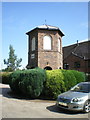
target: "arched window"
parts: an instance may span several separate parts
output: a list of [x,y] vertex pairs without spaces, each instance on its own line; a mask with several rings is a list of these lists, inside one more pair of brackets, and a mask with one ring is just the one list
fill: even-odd
[[60,53],[60,39],[58,39],[58,50]]
[[33,37],[32,40],[32,51],[36,50],[35,49],[35,37]]
[[49,36],[44,36],[43,41],[43,49],[46,50],[51,50],[51,37]]

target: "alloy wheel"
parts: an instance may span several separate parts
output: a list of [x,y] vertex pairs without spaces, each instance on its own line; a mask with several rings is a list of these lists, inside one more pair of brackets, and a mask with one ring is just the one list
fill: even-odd
[[88,113],[89,111],[90,113],[90,101],[86,101],[85,105],[84,106],[84,112]]

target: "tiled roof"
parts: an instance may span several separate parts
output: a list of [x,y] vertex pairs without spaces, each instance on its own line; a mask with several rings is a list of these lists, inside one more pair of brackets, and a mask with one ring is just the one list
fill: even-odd
[[80,57],[86,60],[86,59],[90,59],[90,41],[85,41],[87,42],[77,43],[79,44],[74,44],[69,46],[63,47],[63,51],[64,59],[65,59],[70,55],[72,54],[78,57]]

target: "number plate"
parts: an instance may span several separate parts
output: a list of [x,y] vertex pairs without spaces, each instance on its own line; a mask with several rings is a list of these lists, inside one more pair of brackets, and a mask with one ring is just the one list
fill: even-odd
[[67,106],[67,103],[59,102],[60,105]]

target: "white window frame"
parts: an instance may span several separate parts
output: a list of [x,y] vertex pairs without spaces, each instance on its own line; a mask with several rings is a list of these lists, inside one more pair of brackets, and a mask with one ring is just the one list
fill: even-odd
[[52,40],[50,36],[46,35],[43,37],[43,49],[46,50],[51,50],[52,48]]
[[35,58],[35,54],[31,54],[31,59],[34,59]]
[[60,53],[60,39],[58,39],[58,50]]
[[35,37],[33,37],[32,40],[32,51],[36,50],[35,49]]

